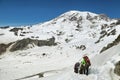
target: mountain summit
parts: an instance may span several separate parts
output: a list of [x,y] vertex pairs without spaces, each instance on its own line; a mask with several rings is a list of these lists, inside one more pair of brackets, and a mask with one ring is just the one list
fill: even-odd
[[[0,44],[1,42],[1,46],[4,46],[3,50],[1,47],[0,53],[4,52],[6,49],[7,47],[8,49],[11,44],[14,48],[19,48],[14,50],[21,50],[20,46],[23,49],[27,49],[26,47],[29,45],[34,46],[38,46],[41,44],[40,41],[43,40],[45,40],[44,41],[48,39],[53,38],[55,39],[53,44],[67,44],[73,46],[79,47],[84,45],[85,48],[88,52],[87,48],[88,50],[92,45],[92,48],[96,47],[98,44],[99,48],[100,49],[93,49],[98,53],[104,51],[101,49],[116,40],[115,39],[119,38],[119,28],[120,22],[119,20],[111,19],[104,15],[100,15],[89,12],[71,11],[69,11],[52,20],[49,21],[41,24],[38,24],[30,26],[20,27],[19,28],[15,27],[11,27],[3,29],[3,28],[0,29],[1,39]],[[9,50],[14,52],[13,48]],[[43,44],[47,44],[43,42],[41,43]],[[24,44],[24,42],[26,43],[27,41],[27,44]],[[93,50],[90,52],[94,52]],[[10,35],[12,36],[9,36]]]
[[[67,70],[71,70],[70,67],[72,65],[77,61],[85,54],[89,55],[93,61],[95,67],[99,65],[105,67],[108,65],[103,65],[100,61],[103,60],[107,60],[102,63],[107,64],[108,59],[114,58],[113,55],[116,56],[118,52],[117,52],[119,44],[120,40],[120,20],[115,19],[111,19],[105,15],[103,14],[97,14],[89,12],[71,11],[70,11],[58,16],[58,17],[47,22],[29,26],[11,27],[1,27],[0,30],[0,66],[0,73],[3,73],[0,77],[0,79],[5,80],[16,79],[21,78],[27,76],[29,77],[36,74],[37,77],[38,73],[42,74],[43,77],[47,73],[52,72],[56,75],[57,71],[60,74],[62,68],[63,72]],[[94,78],[97,76],[103,73],[98,71],[98,75],[96,72],[94,72],[96,68],[92,68],[91,74],[92,73],[96,75],[94,76],[90,75],[89,79],[91,76],[94,80],[98,80]],[[104,59],[103,56],[106,57],[108,56],[108,52],[112,51],[113,48],[114,52],[112,52],[108,58]],[[72,72],[70,72],[72,74],[69,74],[75,77]],[[98,59],[97,59],[95,59],[96,54],[97,55]],[[76,78],[78,79],[74,79],[74,80],[78,80],[81,78]],[[69,75],[68,77],[62,80],[68,79]],[[84,79],[82,80],[88,80],[88,78]],[[102,70],[106,69],[107,68],[102,68]],[[64,77],[64,74],[60,76]],[[114,63],[117,61],[116,58]],[[103,58],[101,60],[97,60],[100,59],[101,58]],[[102,77],[99,78],[102,79]],[[8,63],[11,62],[13,63]]]

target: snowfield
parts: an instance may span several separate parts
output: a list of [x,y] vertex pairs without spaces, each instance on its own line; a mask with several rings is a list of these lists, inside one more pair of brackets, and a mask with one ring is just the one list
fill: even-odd
[[[1,63],[0,70],[1,68],[0,73],[3,73],[0,75],[0,79],[3,80],[16,80],[14,79],[23,80],[119,80],[120,78],[116,75],[115,75],[113,71],[114,67],[114,65],[120,58],[120,51],[119,53],[120,48],[120,44],[116,46],[115,46],[101,54],[92,55],[90,58],[91,60],[92,65],[90,68],[90,72],[88,76],[84,75],[76,74],[73,72],[73,68],[76,61],[78,61],[77,59],[83,55],[76,52],[73,51],[75,50],[66,50],[63,52],[70,52],[70,54],[66,55],[64,53],[62,54],[58,54],[54,53],[54,55],[50,56],[41,56],[38,54],[34,53],[35,52],[33,49],[33,52],[31,51],[32,50],[26,51],[30,53],[26,55],[28,56],[25,56],[26,52],[16,52],[11,55],[11,53],[8,54],[10,55],[5,55],[3,59],[0,60],[0,65]],[[42,73],[44,77],[40,77],[39,79],[39,74]],[[43,50],[38,48],[40,53]],[[50,49],[46,47],[46,49]],[[35,49],[36,51],[36,48]],[[105,57],[106,56],[108,57]]]
[[[55,37],[55,42],[58,44],[54,46],[38,46],[34,44],[29,43],[25,49],[23,50],[19,50],[12,52],[10,52],[10,47],[11,49],[12,45],[8,47],[6,52],[1,55],[0,56],[0,80],[120,80],[120,76],[118,76],[114,74],[114,70],[116,62],[120,61],[120,44],[119,42],[115,45],[104,51],[104,52],[100,53],[101,50],[109,44],[116,40],[120,34],[120,24],[117,25],[117,20],[113,19],[109,19],[108,17],[103,17],[97,14],[88,12],[73,11],[69,11],[52,20],[49,21],[41,24],[32,25],[32,27],[28,26],[24,27],[23,26],[19,27],[21,29],[17,29],[13,27],[10,27],[6,29],[1,29],[0,27],[0,44],[5,43],[3,44],[7,44],[13,42],[13,44],[18,40],[20,40],[28,38],[35,40],[47,40],[51,38],[51,37]],[[83,55],[87,55],[90,57],[91,63],[92,64],[90,68],[89,75],[87,76],[85,75],[75,74],[73,68],[74,68],[74,64],[81,59]]]

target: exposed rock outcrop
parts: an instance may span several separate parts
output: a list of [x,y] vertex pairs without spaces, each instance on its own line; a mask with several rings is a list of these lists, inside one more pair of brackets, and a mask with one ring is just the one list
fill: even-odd
[[118,75],[119,77],[120,75],[120,61],[118,61],[115,65],[114,73]]
[[117,45],[120,41],[120,34],[117,38],[116,40],[115,38],[115,42],[114,40],[111,44],[110,42],[105,48],[104,46],[100,52],[101,53],[106,50],[110,48],[115,45]]
[[13,43],[8,43],[10,44],[0,44],[0,55],[6,51],[6,49]]
[[108,21],[110,19],[106,16],[108,15],[103,14],[99,14],[99,18],[103,20]]
[[[55,38],[53,37],[47,40],[36,40],[28,38],[16,41],[17,42],[13,42],[8,44],[2,44],[4,43],[0,44],[0,55],[5,52],[6,52],[7,48],[12,44],[11,48],[10,49],[11,52],[19,50],[22,50],[27,49],[31,47],[32,49],[32,47],[37,46],[54,46],[58,44],[56,43],[55,42]],[[32,45],[33,46],[31,46],[31,45]]]
[[31,39],[29,38],[20,40],[15,42],[11,49],[10,50],[10,51],[23,50],[29,47],[27,46],[30,45],[35,46],[33,45],[40,46],[49,46],[56,45],[55,40],[55,38],[53,37],[47,40],[37,40]]
[[9,31],[14,32],[14,33],[17,37],[18,34],[17,34],[19,30],[23,30],[23,28],[14,28]]

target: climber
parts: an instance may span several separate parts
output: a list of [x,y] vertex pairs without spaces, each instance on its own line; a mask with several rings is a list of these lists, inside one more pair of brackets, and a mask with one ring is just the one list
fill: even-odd
[[88,75],[89,67],[90,65],[91,67],[91,63],[89,58],[87,57],[89,56],[84,55],[86,56],[83,56],[82,60],[80,62],[80,68],[79,72],[80,74],[84,74]]
[[76,62],[74,66],[74,71],[75,73],[79,73],[79,71],[80,63],[78,62]]

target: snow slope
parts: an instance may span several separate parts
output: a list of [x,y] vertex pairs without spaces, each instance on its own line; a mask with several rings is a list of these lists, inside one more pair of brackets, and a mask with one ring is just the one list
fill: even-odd
[[[120,44],[116,46],[115,46],[110,49],[106,51],[102,54],[98,55],[98,54],[90,58],[92,58],[92,63],[91,61],[92,65],[90,70],[90,74],[88,76],[84,75],[75,74],[73,71],[73,65],[71,66],[68,65],[70,64],[74,64],[71,62],[66,64],[69,64],[66,66],[67,67],[60,70],[53,69],[56,71],[54,71],[46,72],[46,73],[45,77],[41,78],[38,77],[38,75],[33,77],[22,79],[25,80],[119,80],[120,78],[120,77],[119,77],[113,73],[114,66],[115,62],[119,60],[120,58],[120,54],[119,50],[120,48]],[[56,67],[58,67],[61,65],[56,65]],[[104,56],[106,55],[107,57],[105,58]],[[113,55],[114,53],[114,57]],[[63,60],[64,62],[64,59]]]
[[[118,20],[112,19],[107,18],[109,17],[102,16],[94,13],[88,12],[73,11],[69,11],[52,20],[49,21],[41,24],[32,25],[32,26],[19,27],[19,29],[12,27],[5,29],[0,28],[0,44],[4,43],[5,44],[6,44],[27,38],[29,38],[35,40],[46,40],[52,37],[55,37],[55,42],[58,44],[55,46],[40,46],[42,47],[35,46],[31,48],[23,50],[19,50],[12,52],[8,50],[13,46],[8,47],[6,52],[0,56],[0,80],[16,80],[14,79],[22,80],[20,79],[29,80],[115,80],[119,79],[113,72],[114,65],[120,58],[119,47],[120,49],[120,44],[117,45],[100,54],[99,54],[102,48],[113,42],[120,34],[120,24],[117,24]],[[92,61],[91,71],[89,76],[82,75],[76,74],[73,71],[73,67],[75,63],[76,62],[80,60],[84,54],[88,55]],[[38,77],[42,74],[40,78]],[[27,44],[30,45],[32,44]]]

